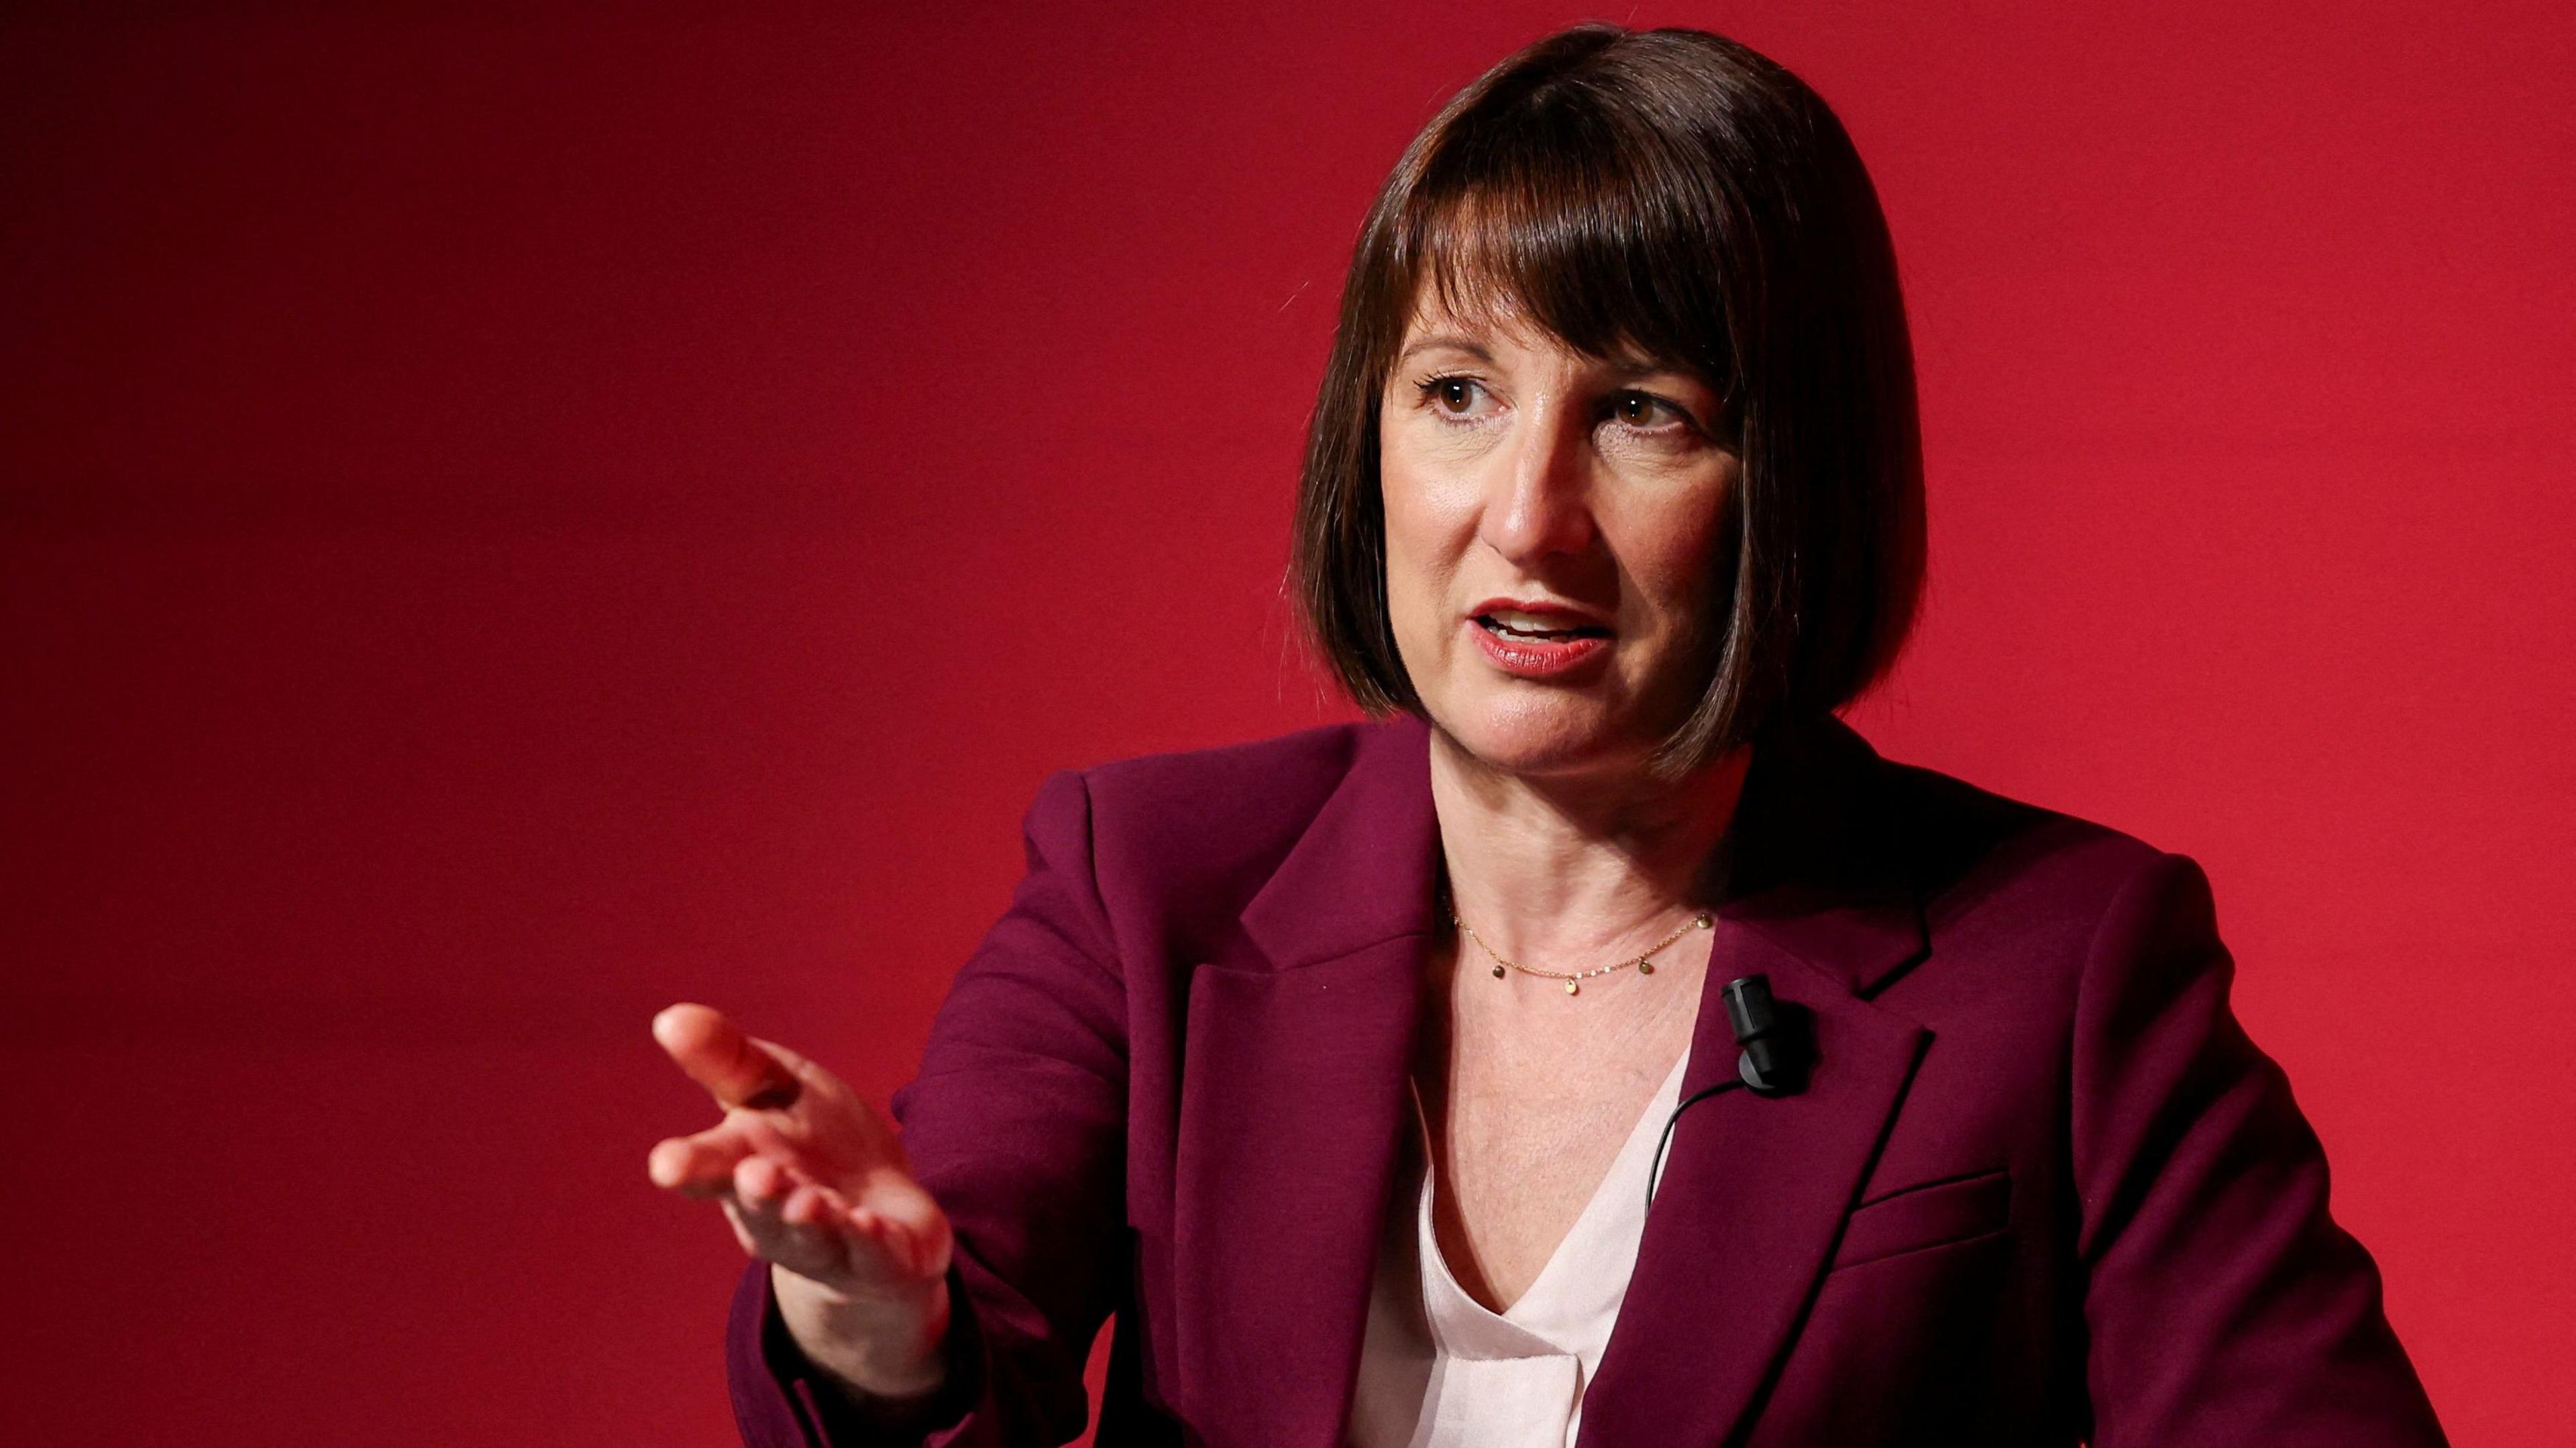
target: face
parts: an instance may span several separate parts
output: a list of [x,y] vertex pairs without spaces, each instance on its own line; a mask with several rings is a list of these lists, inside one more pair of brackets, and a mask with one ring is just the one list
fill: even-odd
[[1636,770],[1695,705],[1704,674],[1709,595],[1723,508],[1739,462],[1717,439],[1719,396],[1696,375],[1639,354],[1592,359],[1511,318],[1468,322],[1430,303],[1413,316],[1381,403],[1379,437],[1391,619],[1402,662],[1432,721],[1480,761],[1519,775],[1582,775]]

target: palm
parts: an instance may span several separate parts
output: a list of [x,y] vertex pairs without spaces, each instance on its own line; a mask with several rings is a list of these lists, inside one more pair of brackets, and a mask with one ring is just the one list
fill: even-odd
[[655,1182],[687,1195],[719,1199],[745,1250],[848,1299],[868,1299],[910,1291],[946,1272],[951,1242],[945,1216],[912,1176],[891,1125],[832,1074],[788,1049],[745,1035],[721,1014],[704,1006],[678,1005],[655,1018],[654,1035],[680,1067],[714,1095],[724,1118],[709,1129],[658,1143],[648,1165]]

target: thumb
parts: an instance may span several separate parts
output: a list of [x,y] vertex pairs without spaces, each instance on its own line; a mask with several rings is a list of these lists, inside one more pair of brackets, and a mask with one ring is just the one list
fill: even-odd
[[655,1017],[651,1028],[657,1041],[684,1072],[703,1087],[725,1108],[778,1109],[793,1105],[801,1093],[801,1084],[791,1068],[740,1030],[722,1012],[694,1003],[679,1003],[666,1008]]

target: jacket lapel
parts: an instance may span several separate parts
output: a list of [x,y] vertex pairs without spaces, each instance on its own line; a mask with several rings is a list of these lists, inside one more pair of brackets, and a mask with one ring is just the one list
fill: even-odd
[[1408,721],[1359,731],[1350,771],[1242,917],[1247,951],[1197,968],[1190,979],[1174,1212],[1178,1365],[1192,1419],[1244,1428],[1221,1442],[1327,1448],[1336,1442],[1355,1377],[1381,1224],[1397,1158],[1425,940],[1432,928],[1438,848],[1424,728]]
[[1720,914],[1681,1098],[1734,1077],[1738,1053],[1717,987],[1741,975],[1766,974],[1777,997],[1809,1011],[1815,1054],[1805,1090],[1773,1099],[1736,1089],[1689,1107],[1675,1128],[1623,1306],[1584,1404],[1581,1445],[1736,1442],[1777,1370],[1930,1034],[1866,1001],[1867,993],[1923,956],[1928,945],[1918,896],[1891,864],[1895,852],[1869,806],[1876,755],[1841,724],[1760,741],[1728,848],[1736,879]]
[[[1201,1424],[1242,1425],[1235,1443],[1333,1448],[1354,1386],[1375,1257],[1399,1152],[1424,948],[1434,928],[1439,848],[1423,726],[1406,720],[1357,731],[1349,772],[1242,917],[1244,947],[1190,975],[1174,1210],[1177,1401]],[[1736,1090],[1691,1107],[1676,1129],[1620,1316],[1583,1409],[1583,1446],[1718,1441],[1746,1423],[1790,1340],[1929,1036],[1865,997],[1926,952],[1920,897],[1887,865],[1886,824],[1867,808],[1876,758],[1854,733],[1831,721],[1760,741],[1726,853],[1732,864],[1682,1096],[1732,1078],[1737,1053],[1716,986],[1743,974],[1767,974],[1776,996],[1810,1011],[1817,1057],[1804,1092],[1770,1100]]]
[[[1729,977],[1767,973],[1777,996],[1811,1009],[1818,1053],[1810,1084],[1798,1094],[1771,1100],[1735,1090],[1690,1107],[1675,1129],[1623,1305],[1585,1402],[1579,1439],[1583,1445],[1722,1442],[1755,1404],[1793,1332],[1916,1062],[1927,1033],[1842,993],[1834,983],[1740,925],[1726,925],[1714,945],[1713,963]],[[1682,1098],[1733,1076],[1738,1052],[1721,1010],[1701,1014]],[[1708,996],[1714,1002],[1720,977],[1712,973]]]

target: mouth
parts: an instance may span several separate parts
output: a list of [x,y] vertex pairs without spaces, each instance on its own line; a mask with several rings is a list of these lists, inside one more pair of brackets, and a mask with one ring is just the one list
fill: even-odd
[[1473,623],[1490,633],[1502,639],[1531,642],[1570,642],[1583,639],[1609,639],[1612,632],[1606,627],[1580,622],[1567,615],[1544,615],[1515,610],[1498,609],[1473,615]]
[[1484,658],[1505,674],[1528,680],[1559,679],[1582,672],[1585,677],[1613,648],[1614,630],[1581,613],[1498,599],[1481,603],[1468,619]]

